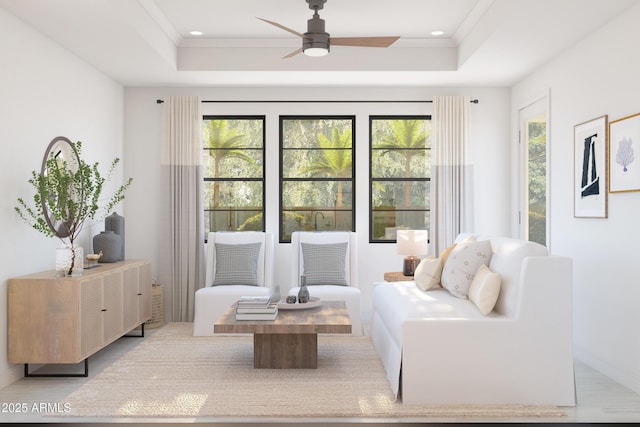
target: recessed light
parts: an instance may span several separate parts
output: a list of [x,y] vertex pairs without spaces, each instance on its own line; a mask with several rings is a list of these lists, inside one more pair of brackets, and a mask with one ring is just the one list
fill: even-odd
[[432,30],[431,35],[436,36],[440,36],[444,34],[444,31],[438,30],[434,31],[433,32]]
[[194,36],[200,36],[204,34],[202,31],[194,30],[195,31],[190,31],[190,34]]

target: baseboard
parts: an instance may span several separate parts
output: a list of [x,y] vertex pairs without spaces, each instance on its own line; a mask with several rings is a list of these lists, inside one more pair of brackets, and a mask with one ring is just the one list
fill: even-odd
[[9,385],[18,380],[24,376],[24,365],[16,365],[12,364],[7,367],[4,371],[0,372],[0,389],[5,387]]
[[630,389],[636,393],[640,394],[640,377],[637,373],[626,371],[614,366],[598,357],[594,355],[590,352],[579,346],[574,344],[574,357],[618,383]]

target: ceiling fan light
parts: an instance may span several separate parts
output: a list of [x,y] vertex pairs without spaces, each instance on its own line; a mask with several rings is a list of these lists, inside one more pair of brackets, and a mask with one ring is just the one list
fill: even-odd
[[316,57],[325,56],[329,53],[330,49],[330,37],[328,33],[324,32],[319,33],[305,32],[303,40],[303,53],[308,56],[312,56]]
[[314,57],[318,57],[325,56],[329,53],[329,49],[324,47],[313,47],[305,49],[304,49],[303,53],[308,56]]

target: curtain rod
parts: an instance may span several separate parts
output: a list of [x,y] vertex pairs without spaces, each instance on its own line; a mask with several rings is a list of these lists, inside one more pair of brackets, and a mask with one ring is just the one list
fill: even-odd
[[[201,103],[433,103],[433,100],[202,100]],[[469,102],[477,105],[479,103],[479,99],[474,99]],[[161,99],[157,99],[156,104],[161,104],[165,101]]]

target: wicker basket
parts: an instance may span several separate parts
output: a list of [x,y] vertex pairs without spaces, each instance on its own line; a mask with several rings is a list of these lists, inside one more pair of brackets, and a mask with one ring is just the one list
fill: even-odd
[[163,322],[163,293],[161,284],[153,283],[152,286],[152,318],[145,323],[145,328],[156,328],[162,326]]

